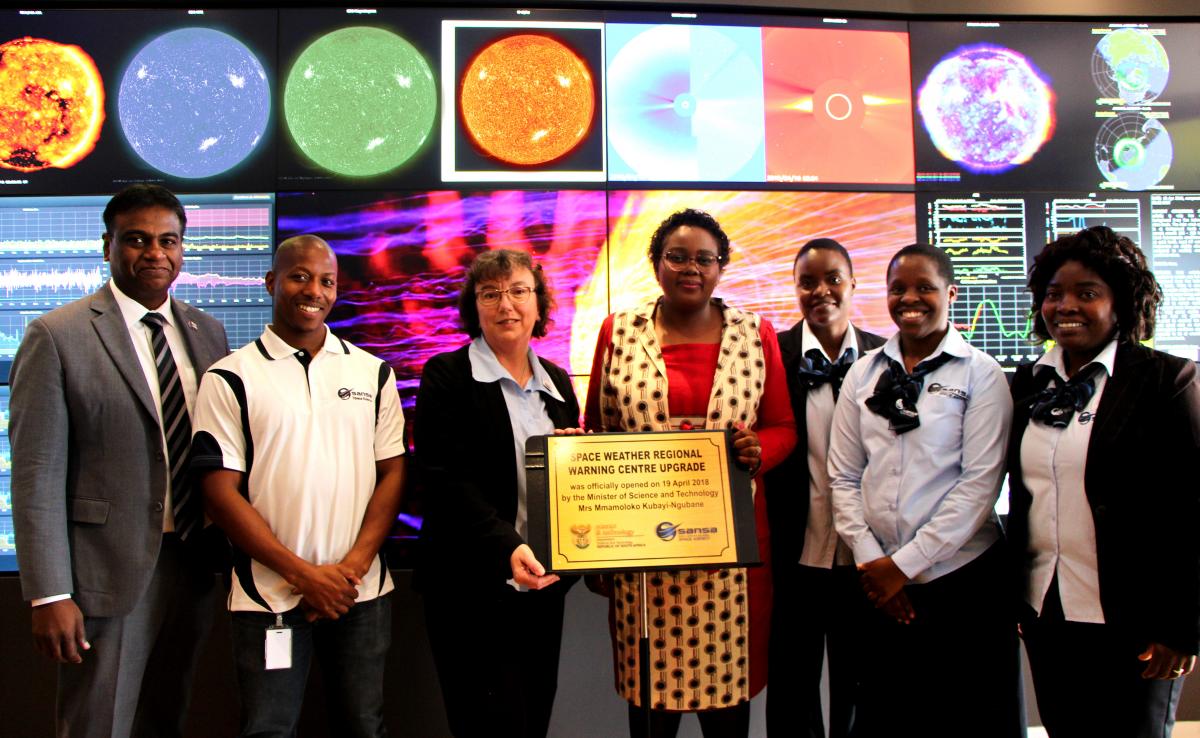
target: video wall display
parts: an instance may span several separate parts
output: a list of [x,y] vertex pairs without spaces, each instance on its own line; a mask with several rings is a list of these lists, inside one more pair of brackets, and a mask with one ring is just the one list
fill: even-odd
[[303,233],[321,233],[339,255],[339,298],[329,323],[339,335],[388,361],[395,368],[403,401],[411,408],[424,362],[434,354],[458,348],[469,340],[460,328],[456,301],[469,263],[478,252],[499,247],[528,251],[545,271],[557,304],[549,334],[535,343],[535,351],[582,379],[589,373],[599,327],[609,312],[629,308],[661,295],[647,253],[651,235],[665,217],[687,206],[711,211],[732,239],[733,256],[715,293],[733,305],[761,312],[781,330],[799,320],[791,277],[792,260],[800,245],[817,236],[838,238],[852,252],[859,293],[852,319],[869,330],[891,333],[883,295],[884,270],[892,252],[916,238],[912,193],[836,193],[820,192],[516,190],[470,192],[445,190],[416,193],[281,193],[278,203],[280,239]]
[[[101,210],[113,192],[132,182],[160,182],[180,194],[188,210],[187,257],[173,293],[222,319],[234,348],[254,340],[271,317],[263,282],[273,243],[301,232],[324,236],[340,255],[339,301],[329,321],[335,332],[391,363],[409,411],[427,358],[465,344],[455,304],[466,267],[479,251],[498,247],[528,250],[545,269],[558,302],[549,336],[534,342],[538,353],[568,369],[583,397],[600,324],[610,311],[630,308],[661,293],[645,254],[651,234],[666,215],[688,206],[712,212],[731,236],[734,252],[715,295],[765,316],[781,331],[799,319],[790,272],[796,249],[814,237],[836,238],[850,250],[858,285],[852,320],[869,331],[892,335],[883,286],[887,259],[902,245],[924,239],[948,251],[962,288],[950,316],[963,335],[1009,369],[1042,353],[1029,339],[1027,268],[1045,242],[1087,226],[1105,223],[1143,246],[1164,289],[1155,347],[1200,360],[1200,68],[1200,23],[918,21],[802,16],[783,11],[724,13],[594,7],[566,9],[428,7],[0,10],[0,382],[4,382],[28,321],[100,287],[109,275],[101,256]],[[0,435],[0,570],[13,554],[6,432]],[[0,384],[1,419],[7,424],[7,388]]]
[[916,179],[919,189],[960,191],[1049,189],[1064,190],[1168,191],[1200,189],[1200,77],[1190,72],[1200,66],[1200,25],[1144,23],[955,22],[915,23],[909,24],[915,109]]
[[183,191],[229,191],[234,181],[249,191],[273,190],[275,177],[273,94],[277,36],[275,10],[142,10],[3,10],[0,37],[0,190],[10,194],[86,194],[112,191],[132,182],[158,182]]
[[[109,198],[105,196],[0,198],[0,380],[5,382],[28,323],[48,311],[91,294],[108,281],[109,271],[102,254],[103,209]],[[263,277],[270,266],[274,220],[274,197],[273,193],[233,195],[181,195],[188,219],[185,235],[185,255],[181,272],[172,289],[173,295],[212,314],[224,323],[231,346],[239,346],[256,338],[270,318],[270,302],[263,286]]]

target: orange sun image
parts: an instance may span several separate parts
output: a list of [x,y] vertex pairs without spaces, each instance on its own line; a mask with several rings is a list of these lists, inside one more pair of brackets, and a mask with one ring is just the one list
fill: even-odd
[[93,60],[80,47],[25,36],[0,45],[0,167],[28,172],[54,167],[67,169],[86,157],[95,147],[104,118],[104,92],[101,77]]
[[488,154],[506,163],[527,166],[547,163],[566,155],[584,139],[592,125],[595,103],[591,74],[584,60],[560,41],[542,35],[522,34],[500,39],[484,48],[469,65],[462,80],[460,106],[466,129],[476,144]]

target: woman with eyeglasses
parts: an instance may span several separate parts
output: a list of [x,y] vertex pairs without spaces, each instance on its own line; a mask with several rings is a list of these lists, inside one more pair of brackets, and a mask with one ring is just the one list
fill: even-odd
[[1200,384],[1195,363],[1140,345],[1153,336],[1161,289],[1136,244],[1102,225],[1051,242],[1037,257],[1030,272],[1032,335],[1055,343],[1036,363],[1019,368],[1012,384],[1015,412],[1008,457],[1011,497],[1008,530],[1023,612],[1022,627],[1040,715],[1050,736],[1128,736],[1169,738],[1184,677],[1193,670],[1200,647],[1200,488],[1195,477],[1200,451]]
[[470,266],[458,300],[460,319],[471,341],[458,350],[433,356],[423,369],[416,406],[414,441],[424,487],[424,518],[416,584],[424,596],[427,629],[451,730],[456,737],[541,737],[547,734],[556,688],[565,593],[574,580],[548,575],[527,544],[527,514],[524,451],[526,438],[578,426],[579,407],[567,372],[532,352],[530,338],[545,336],[553,303],[542,271],[525,252],[494,250],[481,253]]
[[[594,431],[656,431],[700,428],[733,430],[737,461],[757,475],[784,459],[797,441],[776,335],[768,322],[711,297],[730,258],[729,238],[710,214],[690,209],[669,216],[652,236],[648,254],[663,295],[638,308],[610,315],[602,325],[592,368],[585,426]],[[640,576],[624,573],[611,578],[610,609],[617,691],[629,702],[630,735],[654,737],[675,736],[683,712],[697,712],[705,738],[747,736],[750,698],[765,684],[765,656],[770,607],[770,575],[763,567],[655,572],[648,577],[651,705],[641,705],[638,641],[641,631]],[[758,493],[755,502],[762,559],[767,560],[764,496]]]

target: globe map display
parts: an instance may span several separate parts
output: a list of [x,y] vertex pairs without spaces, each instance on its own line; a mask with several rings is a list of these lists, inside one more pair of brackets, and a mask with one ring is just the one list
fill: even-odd
[[1051,136],[1054,126],[1054,93],[1044,75],[1024,56],[1008,48],[981,44],[957,49],[939,61],[926,78],[918,94],[918,109],[931,140],[942,155],[975,173],[997,174],[1029,161]]
[[1170,70],[1169,59],[1161,43],[1149,32],[1141,29],[1123,28],[1103,35],[1092,54],[1092,75],[1098,90],[1106,97],[1119,99],[1128,104],[1138,104],[1153,101],[1163,92],[1167,84]]
[[1127,113],[1105,121],[1097,135],[1095,145],[1095,159],[1098,167],[1105,178],[1112,186],[1127,190],[1144,190],[1161,182],[1169,170],[1173,159],[1173,146],[1168,132],[1158,120],[1135,113]]

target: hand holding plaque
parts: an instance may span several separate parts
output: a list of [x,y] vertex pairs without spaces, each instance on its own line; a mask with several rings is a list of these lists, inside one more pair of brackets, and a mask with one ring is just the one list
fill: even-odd
[[586,572],[746,565],[758,562],[749,472],[731,462],[761,459],[757,435],[747,429],[736,432],[702,430],[649,433],[614,433],[598,435],[556,435],[528,439],[526,459],[531,544],[550,572]]

